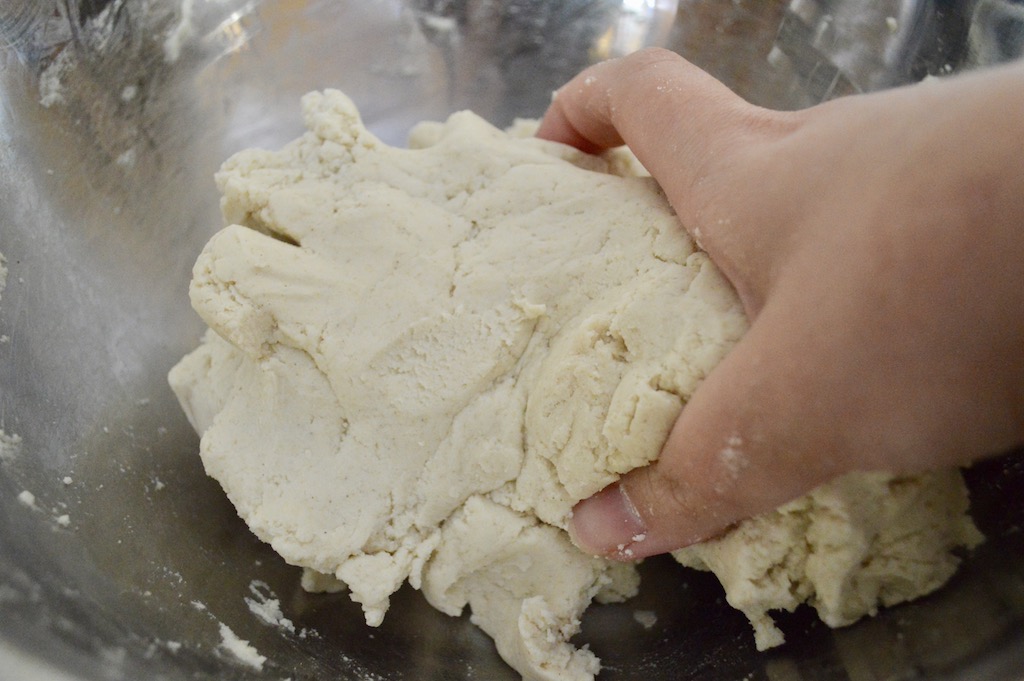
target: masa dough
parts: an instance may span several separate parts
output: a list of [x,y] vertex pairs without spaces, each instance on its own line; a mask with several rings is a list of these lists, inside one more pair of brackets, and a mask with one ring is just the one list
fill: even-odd
[[[364,128],[351,101],[335,90],[302,99],[307,133],[278,152],[251,150],[233,156],[216,176],[227,226],[212,238],[196,262],[190,293],[193,305],[210,327],[202,344],[171,371],[170,382],[201,439],[201,458],[253,531],[291,563],[307,568],[304,584],[321,590],[346,584],[371,626],[382,622],[392,594],[407,580],[437,608],[454,616],[469,605],[473,620],[495,639],[500,654],[527,679],[586,680],[600,669],[595,655],[568,643],[591,600],[622,600],[637,590],[634,567],[584,555],[571,544],[564,530],[573,505],[631,469],[654,460],[684,402],[748,326],[728,282],[686,236],[656,184],[622,156],[592,157],[557,144],[499,131],[468,111],[414,130],[410,149],[388,148]],[[767,611],[810,599],[831,624],[843,624],[885,603],[924,593],[945,581],[956,562],[949,550],[972,539],[962,483],[955,472],[906,480],[864,476],[827,488],[776,513],[745,523],[727,538],[678,554],[683,562],[718,572],[733,603],[751,616],[761,644],[776,643]],[[921,513],[908,513],[907,491],[930,502]],[[902,525],[898,532],[886,514],[891,506]]]

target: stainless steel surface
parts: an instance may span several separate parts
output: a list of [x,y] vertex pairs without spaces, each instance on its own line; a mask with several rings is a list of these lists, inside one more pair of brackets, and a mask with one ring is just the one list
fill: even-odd
[[[1021,12],[1016,2],[765,0],[588,0],[491,2],[487,0],[178,0],[0,0],[0,248],[10,269],[0,308],[0,428],[22,440],[0,455],[0,680],[131,679],[513,679],[486,637],[468,622],[432,611],[411,589],[400,592],[383,627],[371,631],[346,595],[309,595],[299,589],[298,574],[248,533],[197,458],[197,442],[165,384],[166,370],[197,341],[202,325],[189,308],[186,291],[192,260],[220,222],[211,175],[225,156],[246,146],[277,146],[299,133],[298,97],[309,89],[338,86],[353,96],[373,131],[398,144],[412,123],[470,106],[498,124],[542,113],[552,90],[588,63],[655,43],[675,48],[757,103],[791,109],[844,93],[884,87],[1019,55]],[[1021,679],[1024,666],[1024,468],[1020,452],[972,471],[976,515],[991,538],[943,592],[845,629],[831,632],[802,611],[782,619],[791,643],[772,653],[757,654],[744,618],[725,606],[712,580],[658,560],[645,564],[646,588],[633,603],[592,609],[581,636],[607,663],[601,679],[747,679],[751,681],[937,679]],[[255,580],[277,596],[296,633],[261,623],[246,606]],[[219,649],[222,623],[269,658],[262,673],[242,665]],[[636,610],[653,610],[658,623],[647,631],[632,617]]]

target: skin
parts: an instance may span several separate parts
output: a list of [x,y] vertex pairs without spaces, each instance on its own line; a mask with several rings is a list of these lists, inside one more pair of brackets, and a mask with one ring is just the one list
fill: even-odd
[[732,282],[752,323],[749,332],[697,390],[678,418],[658,460],[576,505],[571,530],[577,545],[591,553],[624,560],[654,555],[714,537],[738,521],[776,507],[837,476],[860,469],[908,473],[967,463],[1024,443],[1024,62],[875,94],[846,97],[797,112],[775,112],[749,105],[707,74],[669,51],[648,50],[590,67],[557,92],[537,135],[594,153],[626,143],[663,188],[680,221]]

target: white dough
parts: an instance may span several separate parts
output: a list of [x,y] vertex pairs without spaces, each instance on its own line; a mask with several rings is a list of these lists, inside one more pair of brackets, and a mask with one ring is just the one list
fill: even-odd
[[967,514],[968,499],[960,472],[952,470],[915,477],[901,477],[880,473],[852,473],[776,510],[745,522],[723,537],[673,553],[674,557],[685,565],[713,571],[724,586],[729,604],[745,613],[754,627],[757,648],[762,650],[784,643],[783,635],[769,616],[769,610],[792,610],[805,601],[813,606],[824,623],[834,627],[847,625],[884,607],[922,596],[942,586],[956,570],[959,561],[952,551],[958,547],[975,547],[982,538]]
[[[639,166],[620,156],[590,157],[563,146],[497,130],[468,111],[415,129],[409,150],[385,146],[363,127],[350,100],[330,90],[302,99],[307,133],[278,152],[251,150],[233,156],[217,175],[227,227],[212,238],[196,262],[190,293],[193,305],[210,327],[202,345],[173,368],[169,380],[201,440],[202,459],[253,531],[291,563],[306,567],[304,583],[320,590],[347,587],[372,626],[382,622],[392,594],[407,580],[440,610],[455,615],[469,605],[473,620],[495,639],[500,654],[527,679],[588,680],[600,669],[596,656],[569,643],[590,600],[622,600],[636,591],[634,568],[583,555],[563,532],[573,504],[656,457],[681,406],[748,327],[739,302],[726,281],[684,232],[658,188]],[[705,550],[681,554],[682,561],[719,572],[735,605],[752,617],[761,644],[771,626],[766,612],[811,598],[830,624],[846,623],[901,594],[917,595],[940,585],[956,565],[948,550],[965,541],[964,492],[957,473],[905,484],[936,491],[912,541],[879,538],[879,519],[866,507],[851,512],[841,485],[790,511],[754,520]],[[799,566],[791,581],[814,585],[781,595],[747,596],[757,572],[769,563]],[[840,544],[865,528],[869,549],[885,559],[868,571]],[[900,565],[903,550],[935,561],[912,574]],[[884,497],[895,483],[869,477],[854,483]],[[744,551],[772,554],[745,571],[734,564]],[[809,527],[823,536],[802,554],[800,533]],[[954,529],[946,533],[919,529],[948,522]],[[856,586],[831,593],[831,579]],[[915,585],[895,588],[909,574]]]

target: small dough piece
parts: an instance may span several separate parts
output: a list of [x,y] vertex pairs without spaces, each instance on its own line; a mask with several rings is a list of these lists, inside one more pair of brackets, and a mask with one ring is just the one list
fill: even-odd
[[[171,370],[169,381],[201,439],[201,459],[252,530],[291,563],[305,568],[303,584],[318,590],[348,590],[371,626],[381,623],[393,594],[406,580],[439,609],[454,616],[468,605],[503,657],[528,680],[588,681],[600,669],[596,656],[569,643],[589,602],[627,599],[638,588],[634,567],[587,556],[571,545],[565,530],[573,504],[656,457],[677,415],[699,384],[748,328],[737,296],[705,254],[694,248],[659,189],[627,152],[592,157],[558,144],[500,131],[467,111],[414,129],[410,149],[388,148],[364,128],[351,101],[335,90],[302,99],[307,133],[279,151],[248,150],[231,157],[216,176],[227,226],[211,239],[196,262],[189,297],[210,328],[201,345]],[[681,561],[718,572],[734,604],[754,619],[759,644],[773,644],[767,611],[811,599],[829,623],[841,624],[882,604],[933,588],[952,571],[951,544],[969,542],[956,530],[940,532],[942,522],[964,529],[962,483],[955,472],[945,477],[950,495],[934,494],[917,533],[910,543],[884,533],[890,517],[859,506],[843,485],[746,524],[721,541],[680,555]],[[903,482],[864,478],[877,507]],[[760,575],[777,575],[785,565],[790,584],[798,585],[787,600]],[[902,566],[903,559],[935,562],[917,573]],[[841,545],[850,538],[864,543],[852,554]],[[817,537],[813,551],[803,549],[804,535]]]

